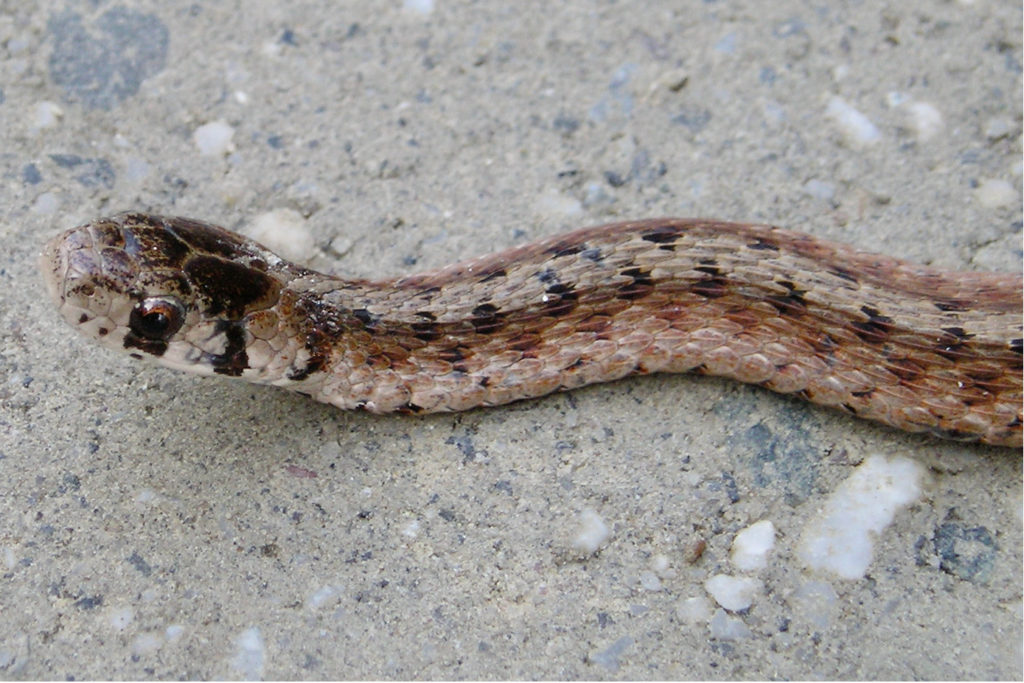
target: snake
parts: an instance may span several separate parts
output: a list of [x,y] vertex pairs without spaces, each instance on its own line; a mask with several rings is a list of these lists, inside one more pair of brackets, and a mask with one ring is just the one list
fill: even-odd
[[634,375],[689,372],[724,377],[798,397],[906,431],[969,442],[1019,448],[1022,444],[1022,275],[1015,273],[945,271],[777,227],[705,219],[649,218],[581,229],[427,272],[388,280],[343,279],[290,262],[250,239],[198,220],[128,212],[75,227],[51,239],[42,250],[40,267],[51,298],[70,325],[105,346],[176,369],[283,387],[342,408],[377,412],[432,413],[494,406]]

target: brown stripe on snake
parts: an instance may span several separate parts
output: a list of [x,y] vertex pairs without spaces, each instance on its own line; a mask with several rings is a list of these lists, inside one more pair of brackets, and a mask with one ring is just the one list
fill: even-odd
[[48,243],[41,262],[51,294],[67,320],[90,337],[174,368],[283,386],[341,407],[376,411],[437,412],[495,405],[635,374],[690,371],[734,378],[910,431],[1004,446],[1021,446],[1021,275],[941,271],[772,227],[703,220],[655,219],[584,229],[420,275],[380,282],[334,278],[288,263],[259,245],[221,229],[195,221],[135,213],[102,220],[69,231]]

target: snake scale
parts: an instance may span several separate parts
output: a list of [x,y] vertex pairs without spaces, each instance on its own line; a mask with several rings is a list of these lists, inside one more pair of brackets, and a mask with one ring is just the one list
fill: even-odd
[[460,410],[500,404],[636,374],[694,371],[756,384],[908,431],[1018,448],[1022,445],[1022,277],[1018,274],[942,271],[774,227],[707,220],[653,219],[587,228],[426,273],[383,282],[334,278],[288,262],[260,245],[218,227],[188,219],[126,213],[69,230],[46,244],[40,262],[50,294],[69,323],[104,345],[178,369],[286,387],[339,407],[416,413]]

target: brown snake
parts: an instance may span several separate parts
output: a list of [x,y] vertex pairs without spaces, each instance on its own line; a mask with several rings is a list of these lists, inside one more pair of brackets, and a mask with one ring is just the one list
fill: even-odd
[[343,408],[414,412],[453,411],[500,404],[635,374],[694,371],[760,385],[909,431],[1009,447],[1022,445],[1022,277],[1016,274],[941,271],[773,227],[702,220],[654,219],[583,229],[438,270],[387,282],[338,279],[286,262],[262,246],[220,228],[191,220],[127,213],[69,230],[46,244],[40,263],[51,295],[70,324],[104,344],[179,369],[283,386]]

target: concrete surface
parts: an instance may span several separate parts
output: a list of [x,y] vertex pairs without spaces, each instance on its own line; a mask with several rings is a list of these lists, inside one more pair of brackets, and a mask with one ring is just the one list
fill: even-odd
[[[189,215],[241,230],[265,213],[286,208],[301,213],[317,247],[311,265],[354,275],[390,275],[434,266],[580,225],[651,215],[698,215],[771,222],[945,267],[1014,270],[1021,260],[1021,9],[1018,2],[926,0],[912,3],[518,1],[167,2],[0,2],[0,123],[3,131],[0,454],[0,678],[1021,678],[1021,455],[905,435],[747,387],[700,377],[656,377],[601,386],[501,409],[419,419],[349,414],[271,389],[179,375],[102,352],[69,330],[45,300],[34,258],[43,239],[83,220],[129,208]],[[794,552],[802,531],[831,492],[870,454],[910,458],[926,473],[924,493],[880,533],[867,575],[853,580],[808,571]],[[779,532],[766,569],[740,573],[728,559],[736,532],[766,518]],[[726,614],[709,599],[704,581],[715,574],[743,574],[761,586],[749,608]],[[213,120],[233,127],[232,152],[201,157],[192,133]],[[600,551],[582,555],[571,545],[587,509],[609,527]],[[865,122],[828,116],[830,105],[864,114]]]

